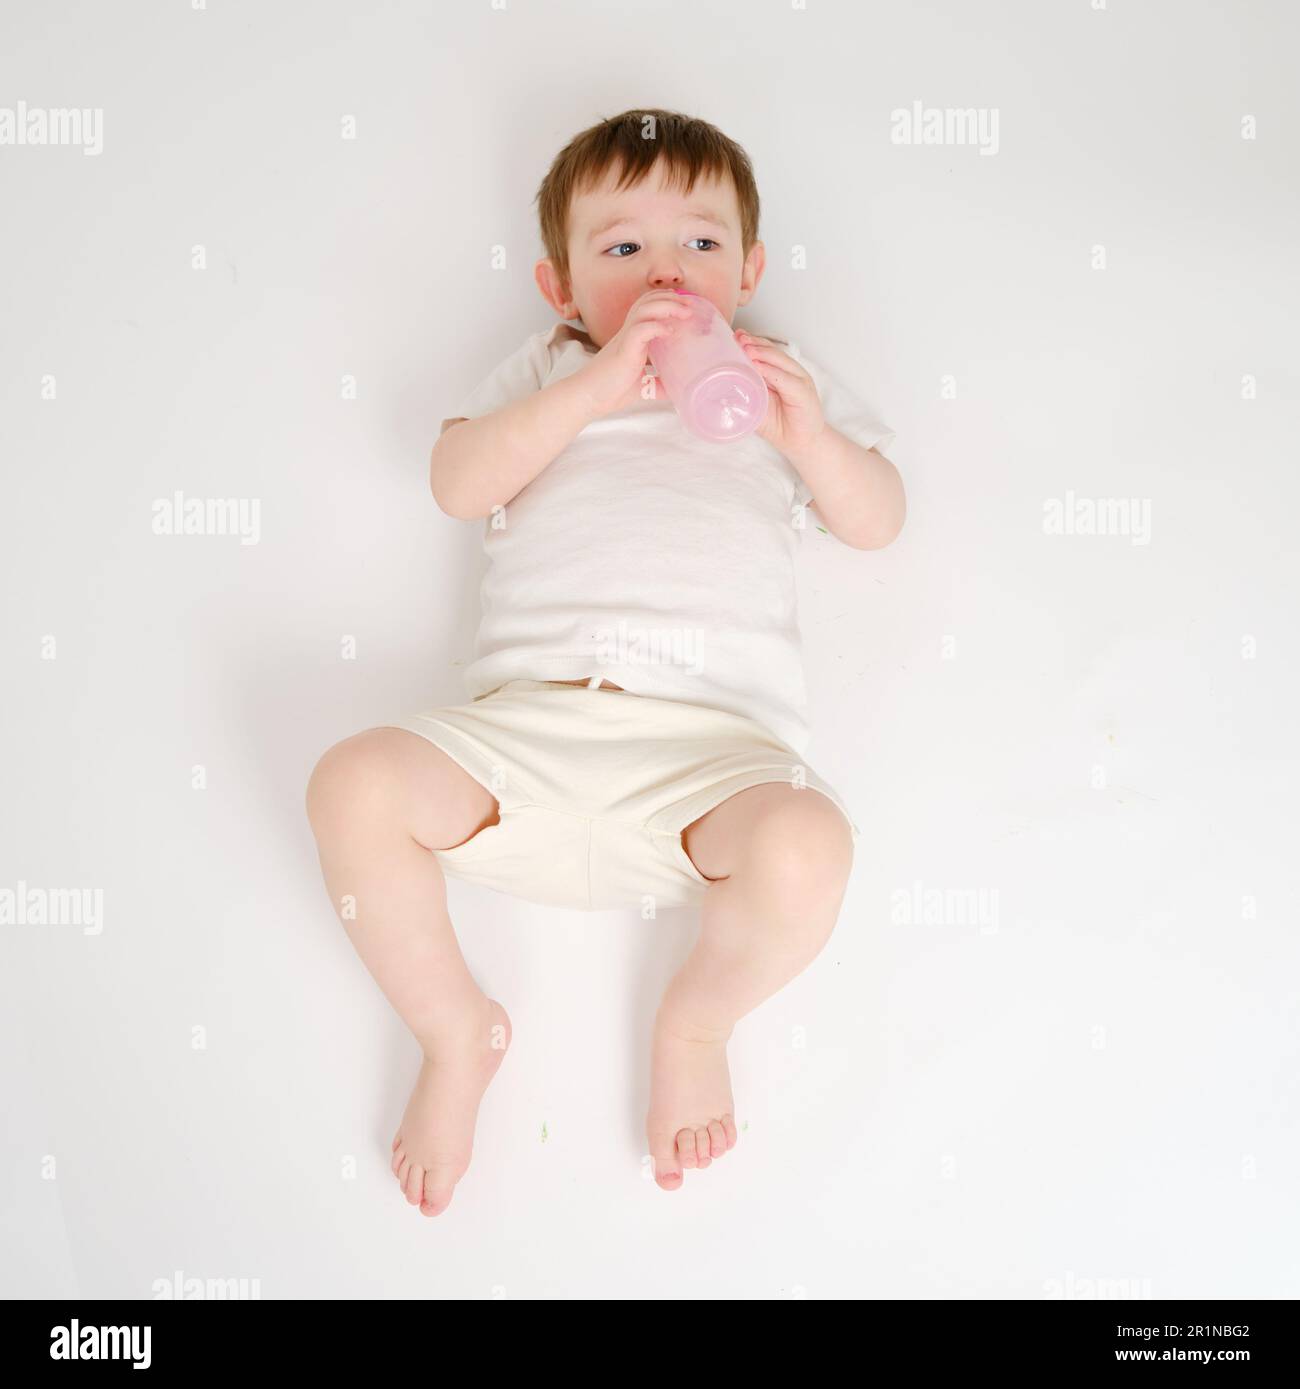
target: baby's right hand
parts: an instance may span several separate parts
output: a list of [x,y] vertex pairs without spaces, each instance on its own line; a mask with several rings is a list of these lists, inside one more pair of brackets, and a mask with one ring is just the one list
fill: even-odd
[[[671,290],[648,291],[632,304],[621,328],[575,376],[581,384],[594,418],[627,408],[640,398],[646,369],[648,344],[655,338],[670,335],[678,322],[691,319],[692,311],[688,302]],[[653,381],[655,398],[664,398],[663,385],[655,377]]]

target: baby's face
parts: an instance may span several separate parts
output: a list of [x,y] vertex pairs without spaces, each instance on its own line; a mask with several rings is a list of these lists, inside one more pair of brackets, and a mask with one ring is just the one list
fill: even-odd
[[731,324],[736,308],[751,299],[763,270],[763,246],[757,242],[747,257],[742,256],[740,213],[731,179],[698,178],[689,195],[663,185],[664,162],[660,160],[638,186],[614,191],[615,175],[610,171],[600,187],[575,195],[570,212],[569,233],[570,284],[567,289],[539,263],[538,278],[544,294],[565,319],[580,316],[597,348],[602,346],[619,331],[632,304],[649,290],[683,288],[708,298]]

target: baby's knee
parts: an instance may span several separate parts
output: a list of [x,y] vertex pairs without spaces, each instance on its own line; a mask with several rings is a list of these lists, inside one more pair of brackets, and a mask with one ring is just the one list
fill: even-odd
[[314,767],[306,787],[306,813],[316,837],[363,823],[374,824],[394,803],[393,764],[383,738],[374,736],[383,730],[367,730],[335,744],[324,753]]
[[846,885],[852,866],[854,846],[851,829],[842,812],[830,798],[812,788],[801,788],[778,799],[757,821],[750,846],[751,861],[776,892],[798,896],[817,893],[840,895]]

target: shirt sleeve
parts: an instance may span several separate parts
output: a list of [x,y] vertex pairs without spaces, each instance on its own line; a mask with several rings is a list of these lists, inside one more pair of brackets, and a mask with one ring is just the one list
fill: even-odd
[[[811,359],[793,342],[786,342],[784,350],[807,371],[817,389],[824,417],[830,425],[865,448],[882,451],[892,444],[896,436],[895,431],[866,403],[840,381]],[[801,477],[797,477],[794,498],[795,502],[802,505],[811,500],[811,493]]]
[[532,336],[500,363],[470,391],[460,399],[454,410],[443,421],[444,428],[449,420],[460,418],[470,419],[489,414],[540,389],[549,374],[550,360],[543,332]]

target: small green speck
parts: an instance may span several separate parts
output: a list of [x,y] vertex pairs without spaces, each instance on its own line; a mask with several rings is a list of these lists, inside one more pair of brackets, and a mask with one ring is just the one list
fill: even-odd
[[746,1122],[742,1123],[741,1130],[743,1132],[748,1130],[748,1121],[744,1121]]
[[822,526],[819,525],[815,527],[824,534],[829,534],[829,532]]
[[546,1121],[543,1121],[541,1137],[541,1141],[544,1143],[548,1140],[548,1135]]

